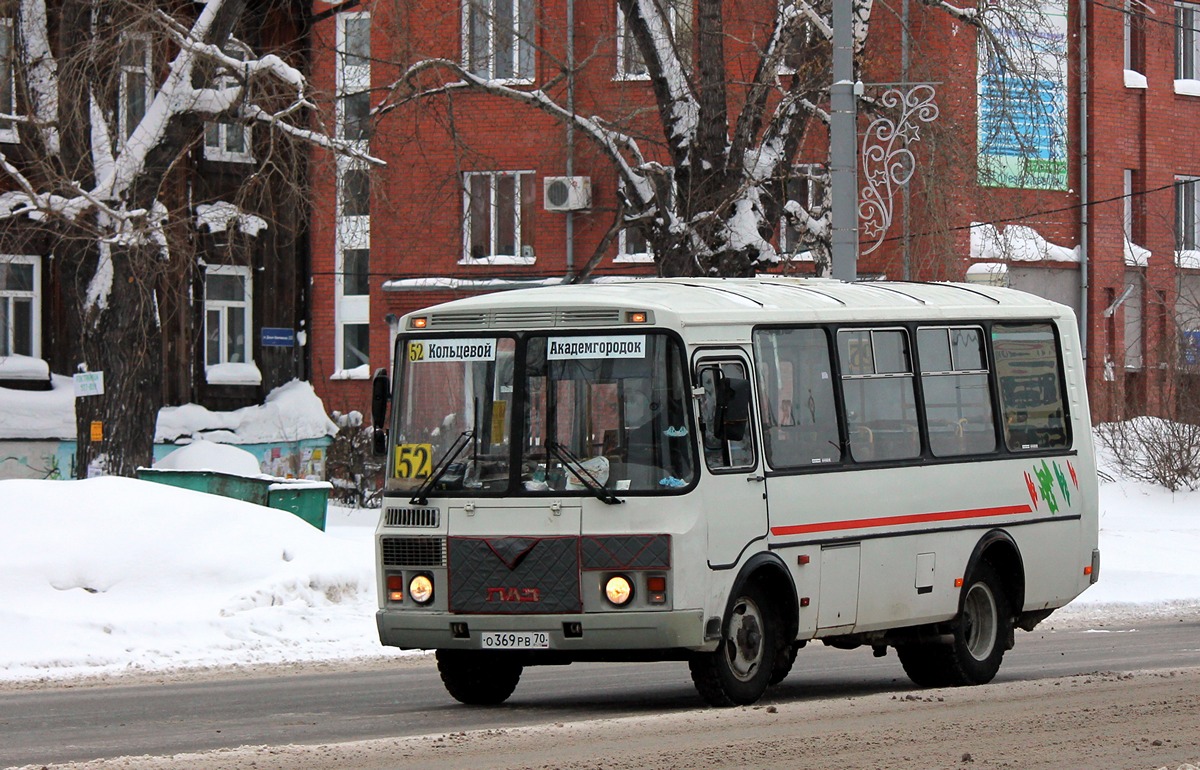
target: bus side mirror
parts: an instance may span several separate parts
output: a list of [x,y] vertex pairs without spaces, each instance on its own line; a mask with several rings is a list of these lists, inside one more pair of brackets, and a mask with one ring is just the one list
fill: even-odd
[[386,427],[387,405],[391,397],[390,386],[387,370],[383,368],[378,368],[374,375],[372,383],[372,421],[374,428],[372,439],[372,450],[375,455],[387,455],[387,431]]
[[716,416],[714,432],[718,438],[730,441],[738,441],[744,439],[746,426],[749,418],[749,381],[745,379],[727,377],[723,377],[718,384],[717,393]]

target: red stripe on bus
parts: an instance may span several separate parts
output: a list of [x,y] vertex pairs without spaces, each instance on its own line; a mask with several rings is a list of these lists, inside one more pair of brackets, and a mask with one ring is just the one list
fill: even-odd
[[837,530],[856,529],[981,518],[1030,513],[1032,509],[1028,504],[985,508],[861,519],[775,527],[771,527],[771,534],[778,536],[793,535]]

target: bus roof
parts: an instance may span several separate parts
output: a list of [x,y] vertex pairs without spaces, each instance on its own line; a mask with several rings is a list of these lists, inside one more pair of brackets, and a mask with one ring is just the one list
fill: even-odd
[[1069,307],[1022,291],[984,285],[956,283],[878,282],[849,283],[821,278],[762,277],[758,278],[652,278],[590,284],[549,286],[497,292],[447,302],[409,315],[427,317],[427,331],[497,328],[503,329],[604,326],[623,323],[625,311],[650,311],[658,324],[704,325],[891,320],[1006,318],[1073,318]]

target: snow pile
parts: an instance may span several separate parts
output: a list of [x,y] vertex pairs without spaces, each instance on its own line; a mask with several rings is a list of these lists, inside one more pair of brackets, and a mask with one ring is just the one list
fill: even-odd
[[20,680],[218,665],[311,660],[383,654],[374,627],[375,598],[371,528],[361,527],[361,535],[350,540],[322,532],[288,512],[208,494],[124,478],[109,477],[77,481],[0,480],[0,578],[0,679]]
[[218,444],[203,439],[176,449],[154,464],[153,468],[159,470],[209,471],[252,478],[262,476],[258,459],[251,453],[234,446]]
[[271,391],[262,405],[247,407],[230,412],[214,412],[195,404],[164,408],[159,412],[155,441],[161,443],[179,443],[180,439],[203,439],[223,443],[250,444],[286,440],[290,441],[336,435],[338,429],[325,412],[323,404],[308,382],[295,380]]

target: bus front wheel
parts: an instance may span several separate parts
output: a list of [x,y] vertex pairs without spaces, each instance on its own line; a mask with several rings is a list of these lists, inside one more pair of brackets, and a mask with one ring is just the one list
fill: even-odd
[[514,692],[523,671],[523,666],[512,662],[497,654],[480,651],[437,650],[436,659],[439,673],[446,690],[455,700],[468,705],[492,706],[501,704]]
[[760,698],[770,683],[776,670],[776,657],[780,652],[779,636],[780,620],[773,604],[759,584],[750,581],[740,591],[726,613],[721,642],[714,652],[696,654],[688,661],[693,681],[701,697],[710,705],[723,707],[752,704]]

